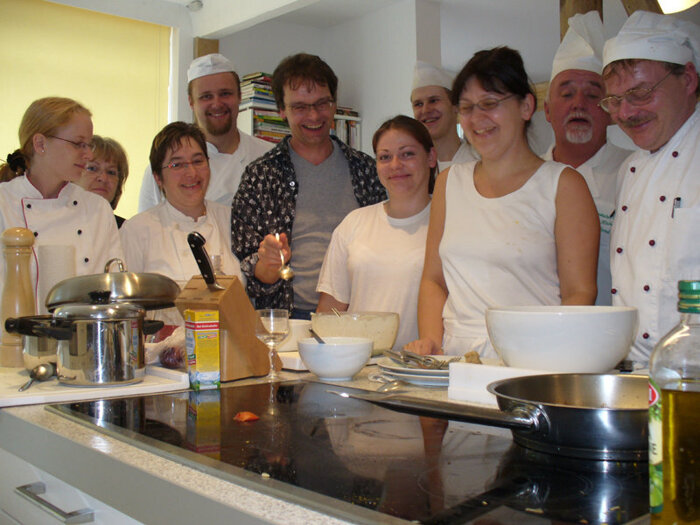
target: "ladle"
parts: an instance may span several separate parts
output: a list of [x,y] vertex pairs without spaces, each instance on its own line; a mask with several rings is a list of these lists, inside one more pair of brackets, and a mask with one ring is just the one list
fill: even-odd
[[29,375],[30,379],[22,386],[17,390],[22,392],[28,389],[34,382],[39,381],[43,381],[47,380],[55,375],[56,371],[55,365],[51,363],[43,363],[38,365],[31,370]]
[[[295,275],[293,269],[289,265],[285,264],[284,255],[282,251],[280,251],[280,254],[282,265],[279,271],[279,275],[283,280],[287,281],[292,279]],[[279,233],[276,233],[275,236],[277,241],[280,241]]]

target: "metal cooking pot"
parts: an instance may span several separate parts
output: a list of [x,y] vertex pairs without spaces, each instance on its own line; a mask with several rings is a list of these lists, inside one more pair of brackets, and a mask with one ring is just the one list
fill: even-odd
[[497,397],[500,411],[481,407],[427,400],[406,395],[394,394],[335,392],[345,397],[354,397],[406,412],[435,417],[440,417],[508,428],[512,430],[514,441],[526,447],[543,452],[585,459],[629,461],[646,461],[648,457],[648,380],[645,376],[601,374],[548,374],[507,379],[491,383],[487,389]]
[[[112,259],[105,265],[105,273],[79,276],[64,280],[56,284],[49,292],[46,299],[46,305],[49,311],[53,311],[58,306],[75,303],[90,303],[95,302],[93,298],[95,294],[109,294],[102,302],[111,303],[128,303],[137,305],[147,310],[166,308],[174,306],[174,302],[180,292],[179,286],[171,279],[163,275],[152,273],[134,273],[125,271],[122,261],[118,259]],[[111,264],[118,264],[119,272],[110,272]]]
[[144,346],[144,334],[153,334],[163,327],[162,321],[145,321],[145,310],[139,306],[126,303],[116,304],[72,304],[59,307],[54,311],[54,317],[69,326],[53,330],[50,336],[64,340],[58,346],[57,373],[60,383],[82,386],[107,386],[129,384],[142,381],[145,373]]
[[56,364],[57,360],[57,349],[59,342],[55,339],[46,336],[46,332],[51,329],[53,321],[52,315],[39,315],[16,318],[8,318],[5,322],[5,330],[10,333],[16,333],[22,335],[23,353],[23,359],[26,370],[31,370],[41,364],[51,363]]

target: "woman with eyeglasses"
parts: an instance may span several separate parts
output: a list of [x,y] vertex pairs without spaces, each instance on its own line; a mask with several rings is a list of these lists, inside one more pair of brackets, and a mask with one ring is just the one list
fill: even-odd
[[[87,164],[77,184],[86,190],[101,196],[108,201],[112,209],[116,208],[122,194],[124,184],[128,176],[128,163],[126,153],[121,145],[115,139],[93,135],[93,141],[94,149],[92,158]],[[117,224],[120,228],[125,219],[114,214]]]
[[[216,202],[205,200],[210,174],[205,137],[196,125],[182,122],[174,122],[164,127],[153,140],[149,158],[154,178],[165,198],[161,203],[127,220],[119,230],[129,271],[158,273],[168,276],[183,286],[192,276],[201,274],[187,241],[189,232],[198,231],[206,240],[206,249],[213,262],[214,270],[225,275],[236,275],[243,280],[238,259],[233,254],[230,247],[231,229],[231,207]],[[177,315],[174,319],[163,319],[168,324],[180,324],[181,320]]]
[[422,270],[430,211],[429,185],[437,164],[437,154],[428,130],[421,122],[402,114],[383,123],[374,134],[372,144],[375,152],[378,178],[388,192],[389,200],[351,211],[334,231],[322,265],[317,290],[320,294],[317,312],[325,312],[335,308],[341,311],[391,311],[400,313],[400,325],[394,348],[401,349],[405,343],[417,339],[417,312],[418,289]]
[[[68,274],[83,275],[103,272],[105,263],[111,258],[122,257],[121,244],[111,208],[105,200],[84,190],[76,184],[92,155],[93,129],[90,112],[76,101],[58,96],[35,100],[25,112],[19,127],[20,148],[7,156],[7,162],[0,167],[0,180],[8,181],[0,184],[0,233],[11,227],[24,227],[34,232],[34,254],[30,261],[38,312],[42,309],[45,297],[37,297],[49,291],[39,289],[38,268],[56,261],[41,261],[37,255],[39,246],[72,246],[75,260],[74,267],[64,271]],[[0,289],[4,284],[4,257],[0,257]]]
[[526,131],[536,107],[536,99],[528,80],[520,53],[505,46],[477,52],[457,76],[452,89],[453,103],[458,106],[460,123],[469,141],[481,156],[481,160],[454,166],[438,176],[433,197],[424,268],[420,288],[418,312],[420,339],[409,344],[408,348],[423,354],[461,354],[473,350],[485,357],[496,357],[487,335],[484,316],[487,307],[524,305],[591,304],[595,301],[599,224],[594,203],[584,180],[578,172],[559,163],[542,161],[529,147]]

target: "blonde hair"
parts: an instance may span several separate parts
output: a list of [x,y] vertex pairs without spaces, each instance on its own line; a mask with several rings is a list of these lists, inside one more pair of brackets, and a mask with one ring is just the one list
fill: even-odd
[[67,124],[77,112],[91,117],[90,111],[79,103],[72,99],[60,97],[47,97],[36,100],[28,107],[23,116],[18,132],[20,148],[7,156],[7,161],[0,168],[0,181],[7,181],[19,175],[23,175],[29,170],[31,161],[34,154],[33,138],[36,134],[51,135],[56,133],[58,129]]
[[119,178],[114,198],[110,203],[112,209],[116,209],[117,205],[122,194],[123,186],[128,176],[129,171],[127,155],[122,146],[115,140],[110,138],[93,135],[93,143],[95,147],[93,154],[93,160],[109,162],[116,164],[118,172]]

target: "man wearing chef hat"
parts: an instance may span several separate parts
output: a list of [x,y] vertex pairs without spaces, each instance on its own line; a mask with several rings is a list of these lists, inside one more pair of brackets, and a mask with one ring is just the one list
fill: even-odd
[[[215,53],[199,57],[192,61],[187,71],[188,85],[188,99],[195,116],[195,122],[205,135],[210,166],[211,176],[206,199],[230,205],[238,187],[243,171],[248,164],[272,148],[272,144],[244,133],[237,128],[238,109],[240,102],[240,81],[232,62],[222,55]],[[139,212],[143,211],[154,206],[164,199],[156,183],[149,166],[145,171],[139,198]]]
[[476,160],[476,156],[469,144],[459,137],[457,131],[457,112],[450,100],[450,91],[454,77],[444,70],[426,62],[418,61],[414,68],[411,98],[411,102],[415,119],[423,123],[429,131],[438,155],[438,171],[442,171],[454,164]]
[[697,108],[698,84],[697,68],[700,63],[700,26],[668,16],[638,11],[631,15],[617,36],[606,42],[603,54],[603,76],[607,93],[600,104],[641,150],[630,156],[621,167],[617,202],[611,238],[611,261],[614,304],[634,306],[639,309],[639,329],[630,357],[636,361],[647,362],[654,344],[678,322],[677,303],[677,281],[684,279],[700,279],[700,114]]
[[597,11],[592,11],[585,14],[578,14],[569,19],[569,28],[554,57],[549,88],[544,107],[546,119],[552,126],[556,141],[542,157],[546,160],[553,160],[570,165],[582,174],[593,197],[598,212],[601,227],[597,282],[598,292],[596,304],[611,305],[610,237],[615,201],[617,173],[622,162],[631,152],[607,142],[607,126],[611,123],[609,115],[597,105],[604,94],[602,75],[603,26]]

